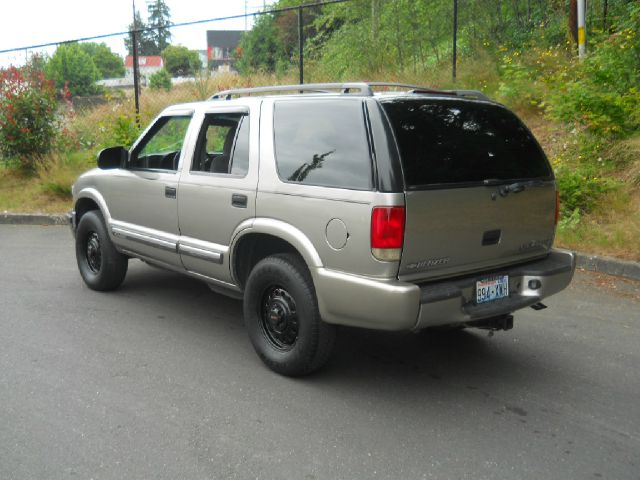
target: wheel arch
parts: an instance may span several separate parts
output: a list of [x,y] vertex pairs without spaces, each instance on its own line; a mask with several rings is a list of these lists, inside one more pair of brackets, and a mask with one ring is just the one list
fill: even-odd
[[279,220],[258,218],[238,228],[233,240],[230,250],[230,265],[232,277],[243,288],[252,269],[259,261],[271,255],[282,253],[293,253],[299,255],[311,273],[316,268],[322,267],[322,262],[318,253],[311,241],[304,233],[295,227]]
[[84,214],[92,210],[99,210],[107,223],[110,218],[110,214],[105,201],[101,194],[95,188],[85,188],[78,193],[77,198],[74,205],[74,209],[76,213],[76,222],[78,223]]

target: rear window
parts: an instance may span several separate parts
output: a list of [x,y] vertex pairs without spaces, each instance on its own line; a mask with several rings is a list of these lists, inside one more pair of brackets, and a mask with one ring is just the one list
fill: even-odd
[[546,178],[551,175],[550,167],[542,150],[530,132],[516,116],[503,107],[490,104],[454,99],[394,99],[381,102],[390,120],[399,147],[406,187],[415,189],[428,185],[473,183],[491,180],[505,181],[519,179]]
[[362,101],[332,100],[283,101],[275,103],[274,124],[276,162],[279,177],[283,182],[362,190],[370,190],[372,186],[372,164],[363,110]]

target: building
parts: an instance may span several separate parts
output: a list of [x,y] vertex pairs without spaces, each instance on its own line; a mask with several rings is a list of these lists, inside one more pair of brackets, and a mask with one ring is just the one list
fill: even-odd
[[227,68],[232,67],[235,62],[235,52],[238,46],[244,30],[228,30],[224,31],[220,30],[213,31],[207,31],[207,55],[209,67],[213,69]]
[[[138,61],[140,77],[146,79],[147,79],[154,73],[160,70],[165,66],[161,56],[139,56]],[[133,77],[133,56],[126,56],[125,61],[126,77]]]

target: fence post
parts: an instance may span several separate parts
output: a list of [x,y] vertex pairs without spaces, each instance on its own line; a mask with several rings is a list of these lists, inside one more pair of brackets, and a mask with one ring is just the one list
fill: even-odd
[[452,58],[452,78],[454,83],[456,81],[457,73],[457,40],[458,18],[458,0],[453,0],[453,35]]
[[583,59],[586,55],[586,1],[585,0],[578,0],[577,10],[578,24],[578,50],[579,58]]
[[139,102],[140,88],[139,73],[138,52],[137,31],[138,27],[136,19],[135,0],[133,0],[133,28],[131,32],[132,58],[133,64],[134,89],[135,111],[136,124],[140,129],[140,113]]
[[137,41],[137,37],[136,33],[135,29],[131,31],[132,53],[133,68],[134,90],[135,111],[136,115],[136,122],[139,128],[139,113],[140,115],[139,101],[140,85],[139,80],[138,57]]
[[299,50],[299,83],[304,85],[304,70],[303,63],[304,65],[303,52],[303,45],[304,41],[303,34],[303,26],[302,7],[298,7],[298,20]]

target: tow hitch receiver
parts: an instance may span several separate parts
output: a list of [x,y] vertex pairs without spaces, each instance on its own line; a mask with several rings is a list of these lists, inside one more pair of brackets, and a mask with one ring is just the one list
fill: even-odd
[[469,328],[470,327],[488,330],[492,331],[505,330],[509,330],[513,328],[513,315],[507,314],[480,320],[468,324]]
[[532,309],[537,311],[548,308],[548,307],[541,302],[539,302],[531,306]]

